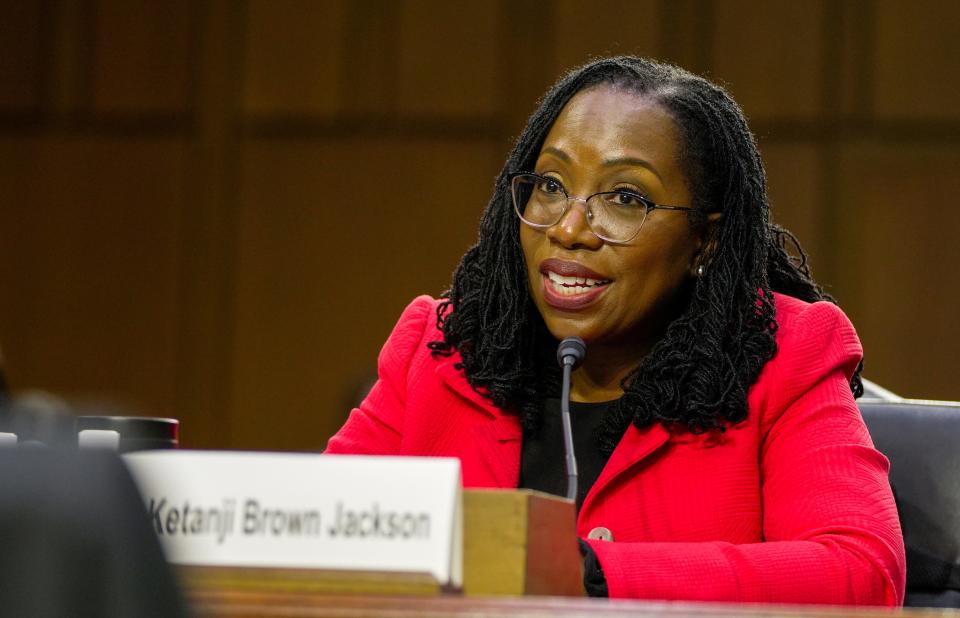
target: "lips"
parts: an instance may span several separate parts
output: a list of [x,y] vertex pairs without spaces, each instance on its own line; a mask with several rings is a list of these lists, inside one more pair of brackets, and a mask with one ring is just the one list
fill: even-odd
[[550,272],[563,276],[586,278],[603,281],[610,281],[602,275],[576,262],[567,261],[556,258],[548,258],[541,263],[539,269],[541,273],[546,274]]
[[546,303],[557,308],[567,310],[578,310],[592,303],[605,292],[612,280],[578,263],[551,258],[541,263],[539,269],[543,277],[543,293]]

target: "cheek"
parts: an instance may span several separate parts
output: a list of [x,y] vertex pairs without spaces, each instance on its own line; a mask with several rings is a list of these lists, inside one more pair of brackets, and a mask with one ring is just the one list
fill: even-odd
[[621,256],[621,268],[632,292],[659,295],[669,295],[673,289],[680,287],[688,280],[691,265],[695,251],[695,245],[685,233],[681,238],[676,238],[671,242],[650,243],[632,255]]
[[521,224],[520,229],[520,239],[521,249],[523,254],[526,267],[529,273],[532,264],[536,262],[536,253],[539,243],[539,238],[544,235]]

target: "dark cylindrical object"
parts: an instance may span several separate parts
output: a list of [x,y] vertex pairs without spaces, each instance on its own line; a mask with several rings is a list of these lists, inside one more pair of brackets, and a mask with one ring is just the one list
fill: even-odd
[[119,433],[119,453],[144,450],[177,448],[179,444],[179,423],[178,419],[166,418],[111,416],[77,416],[76,421],[76,428],[78,433],[84,430],[111,430]]

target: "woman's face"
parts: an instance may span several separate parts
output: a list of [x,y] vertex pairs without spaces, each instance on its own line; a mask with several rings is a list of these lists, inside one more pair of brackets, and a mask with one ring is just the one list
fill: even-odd
[[[639,234],[626,244],[605,243],[589,229],[583,202],[573,202],[559,223],[541,231],[521,223],[520,236],[532,297],[550,332],[558,339],[578,335],[589,343],[649,349],[680,311],[686,287],[692,281],[703,239],[691,225],[685,212],[657,209],[649,212]],[[571,197],[585,198],[597,192],[624,189],[636,191],[658,204],[689,206],[692,200],[690,187],[678,164],[679,131],[665,109],[645,97],[604,85],[577,93],[563,109],[548,134],[533,171],[558,182]]]

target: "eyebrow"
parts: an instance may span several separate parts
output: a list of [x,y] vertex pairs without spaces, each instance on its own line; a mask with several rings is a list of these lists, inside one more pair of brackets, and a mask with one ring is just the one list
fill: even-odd
[[[656,177],[662,181],[662,178],[652,164],[645,160],[637,157],[623,156],[625,157],[618,157],[602,160],[601,165],[605,167],[612,167],[622,165],[631,165],[643,167],[653,173]],[[550,154],[568,163],[572,162],[571,156],[562,150],[552,146],[547,146],[542,149],[542,153]]]
[[657,178],[662,180],[659,174],[652,164],[645,160],[640,158],[626,156],[602,160],[602,165],[605,167],[610,167],[622,165],[631,165],[643,167],[653,173]]
[[555,147],[551,146],[547,146],[542,149],[542,153],[551,154],[564,161],[565,162],[570,163],[571,159],[569,155],[564,151]]

